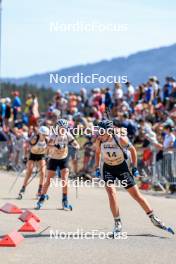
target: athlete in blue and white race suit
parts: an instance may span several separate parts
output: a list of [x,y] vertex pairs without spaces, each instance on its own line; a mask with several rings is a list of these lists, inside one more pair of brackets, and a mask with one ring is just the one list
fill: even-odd
[[[98,125],[100,129],[104,129],[104,135],[99,135],[96,141],[96,157],[95,166],[97,175],[101,175],[106,184],[106,190],[108,195],[111,211],[115,221],[113,232],[115,234],[119,234],[122,230],[122,225],[120,217],[119,208],[117,200],[117,194],[115,186],[114,181],[119,180],[121,184],[138,203],[143,209],[149,217],[153,224],[158,227],[162,229],[166,230],[165,226],[158,217],[155,216],[151,207],[148,202],[140,192],[135,182],[134,177],[139,175],[137,168],[137,155],[136,151],[134,147],[129,141],[127,137],[118,136],[112,133],[107,132],[113,128],[113,122],[109,120],[102,120]],[[127,150],[127,148],[131,155],[132,165],[130,169],[127,163],[125,150]],[[174,233],[170,227],[169,232]]]

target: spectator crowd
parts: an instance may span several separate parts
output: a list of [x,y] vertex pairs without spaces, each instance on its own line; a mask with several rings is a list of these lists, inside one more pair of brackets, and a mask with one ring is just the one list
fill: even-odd
[[[32,94],[27,94],[25,103],[20,99],[20,95],[18,91],[14,91],[10,97],[0,99],[0,142],[7,142],[10,150],[9,161],[11,158],[12,149],[20,149],[15,146],[19,146],[22,137],[25,141],[42,122],[49,126],[55,124],[58,118],[65,118],[69,121],[70,127],[83,127],[81,128],[91,127],[99,121],[106,117],[106,108],[110,109],[114,124],[114,126],[127,128],[128,138],[136,145],[140,158],[141,166],[150,165],[153,159],[153,153],[156,152],[156,162],[164,159],[164,154],[171,155],[176,151],[176,79],[171,76],[165,77],[165,84],[162,86],[156,76],[151,76],[146,83],[139,84],[136,88],[129,80],[123,86],[119,83],[115,83],[113,88],[95,88],[90,91],[84,88],[77,92],[64,92],[58,89],[51,101],[46,102],[46,112],[40,114],[40,106],[38,102],[38,98]],[[93,162],[94,154],[93,143],[95,138],[88,136],[84,136],[84,141],[82,148],[84,152],[83,165],[81,169],[83,171],[89,170],[90,166]],[[169,175],[165,177],[176,177],[175,171],[169,164]],[[77,173],[78,167],[73,161],[75,173]],[[17,164],[19,158],[15,158]]]

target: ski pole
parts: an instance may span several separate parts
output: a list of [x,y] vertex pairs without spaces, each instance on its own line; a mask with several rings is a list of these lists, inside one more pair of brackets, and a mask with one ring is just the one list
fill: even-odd
[[35,179],[38,174],[39,173],[40,173],[42,169],[46,166],[46,164],[44,165],[38,170],[36,170],[34,174],[27,184],[26,186],[28,186],[34,179],[34,177]]
[[20,174],[17,174],[17,175],[9,190],[8,193],[10,193],[14,187],[19,177],[22,175],[23,171],[22,170]]

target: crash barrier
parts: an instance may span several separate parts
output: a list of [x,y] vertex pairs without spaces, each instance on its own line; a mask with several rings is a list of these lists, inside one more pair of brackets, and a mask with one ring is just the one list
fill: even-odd
[[176,150],[161,153],[160,157],[159,155],[158,157],[158,152],[156,149],[152,151],[152,155],[151,160],[148,160],[148,163],[146,167],[145,165],[144,172],[146,178],[147,179],[143,181],[148,183],[148,186],[145,188],[148,189],[150,184],[150,187],[154,187],[155,190],[161,190],[165,191],[168,190],[171,192],[176,192]]
[[0,166],[7,166],[8,164],[9,150],[7,144],[7,142],[0,142]]
[[4,168],[8,170],[12,170],[20,172],[24,170],[25,167],[23,163],[24,151],[24,149],[21,145],[21,147],[17,149],[14,143],[10,145],[7,141],[4,142],[0,142],[0,168]]

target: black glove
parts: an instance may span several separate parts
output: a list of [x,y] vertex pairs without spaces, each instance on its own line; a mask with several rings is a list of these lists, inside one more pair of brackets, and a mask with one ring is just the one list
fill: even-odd
[[61,148],[60,144],[55,145],[56,148],[59,149]]
[[24,157],[23,162],[26,166],[27,163],[27,157]]
[[46,164],[48,162],[49,158],[50,157],[46,156],[45,157]]

